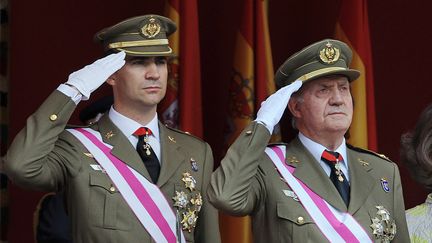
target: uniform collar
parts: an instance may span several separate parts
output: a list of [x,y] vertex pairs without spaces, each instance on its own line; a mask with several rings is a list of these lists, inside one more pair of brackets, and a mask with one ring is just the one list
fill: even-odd
[[[304,146],[313,156],[318,162],[321,161],[321,157],[323,152],[327,148],[320,144],[303,135],[300,131],[298,135],[300,141]],[[343,162],[346,168],[348,168],[348,159],[345,138],[343,138],[343,140],[341,144],[335,151],[342,155],[343,159],[344,159]]]
[[151,129],[152,132],[157,141],[160,142],[159,128],[158,123],[158,117],[156,112],[156,114],[152,120],[147,124],[141,124],[125,116],[118,112],[111,105],[111,108],[109,112],[109,117],[114,124],[119,128],[126,137],[128,137],[132,136],[135,131],[139,128],[144,126],[150,129]]

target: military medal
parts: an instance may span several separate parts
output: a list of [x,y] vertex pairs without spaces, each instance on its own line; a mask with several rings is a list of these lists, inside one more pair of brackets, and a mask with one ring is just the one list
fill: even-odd
[[150,150],[150,146],[148,142],[149,142],[149,134],[148,129],[146,129],[145,134],[144,140],[145,144],[144,143],[143,147],[146,151],[146,153],[149,157],[151,153]]
[[335,172],[339,181],[342,182],[344,181],[344,178],[342,176],[341,166],[339,162],[337,161],[335,165],[336,172],[335,170]]
[[182,191],[180,192],[176,191],[176,196],[172,198],[174,201],[174,206],[181,208],[185,208],[188,204],[188,198],[186,193]]
[[[172,198],[174,202],[173,206],[177,208],[177,221],[182,230],[186,230],[190,233],[195,228],[198,217],[198,213],[201,209],[203,204],[203,199],[201,193],[196,188],[196,181],[190,172],[184,172],[181,179],[184,183],[185,188],[190,189],[183,191],[175,191],[176,195]],[[193,167],[193,162],[197,163],[191,157],[191,164]],[[180,214],[182,218],[180,221]]]
[[192,204],[196,206],[198,213],[201,209],[201,207],[203,203],[202,197],[200,193],[199,193],[194,196],[196,197],[192,197],[190,201]]
[[390,214],[387,209],[386,209],[382,206],[375,206],[377,209],[376,217],[372,218],[372,224],[369,226],[373,229],[373,233],[376,239],[381,240],[380,242],[389,243],[392,241],[396,233],[397,229],[396,230],[396,225],[393,219],[391,219]]
[[188,232],[191,232],[192,230],[196,225],[197,218],[196,211],[194,210],[189,209],[187,212],[183,213],[183,218],[181,222],[182,226],[183,226],[183,230],[188,230]]
[[184,174],[183,172],[183,176],[182,180],[185,184],[185,187],[189,189],[191,191],[195,190],[196,182],[196,181],[189,172],[185,172]]

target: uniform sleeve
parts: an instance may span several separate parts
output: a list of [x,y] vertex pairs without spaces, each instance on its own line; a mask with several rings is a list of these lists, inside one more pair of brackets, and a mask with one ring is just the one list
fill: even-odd
[[38,110],[27,119],[26,126],[20,131],[11,144],[5,157],[5,170],[10,179],[15,183],[21,186],[31,189],[51,191],[57,191],[63,185],[66,174],[77,170],[77,163],[71,163],[68,161],[79,161],[72,145],[68,142],[67,135],[64,131],[66,125],[76,106],[72,99],[59,91],[54,91],[39,108]]
[[204,193],[203,198],[203,204],[202,208],[200,212],[199,221],[195,230],[195,242],[216,243],[221,243],[219,228],[218,212],[209,202],[207,195],[205,193],[208,187],[210,181],[210,177],[213,170],[214,162],[211,147],[206,143],[205,154],[206,154],[205,159],[203,171],[204,171],[202,192]]
[[266,190],[262,190],[263,186],[262,180],[260,180],[259,165],[271,135],[264,125],[253,122],[243,131],[229,149],[223,159],[219,168],[212,174],[210,185],[208,191],[208,196],[211,203],[217,208],[229,214],[240,216],[251,214],[264,199]]
[[399,242],[401,243],[410,242],[406,219],[404,201],[401,182],[400,176],[398,168],[396,164],[394,164],[394,183],[393,187],[395,191],[394,196],[394,215],[397,231],[396,235],[393,241],[391,242]]

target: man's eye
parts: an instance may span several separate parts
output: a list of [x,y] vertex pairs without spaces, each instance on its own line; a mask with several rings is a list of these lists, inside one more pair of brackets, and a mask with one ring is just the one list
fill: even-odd
[[156,62],[156,64],[166,64],[167,62],[167,60],[165,59],[157,59]]
[[343,86],[339,88],[341,89],[339,90],[343,91],[347,91],[349,88],[347,86]]
[[144,64],[144,60],[141,60],[137,59],[135,60],[134,60],[130,63],[134,65],[139,65]]

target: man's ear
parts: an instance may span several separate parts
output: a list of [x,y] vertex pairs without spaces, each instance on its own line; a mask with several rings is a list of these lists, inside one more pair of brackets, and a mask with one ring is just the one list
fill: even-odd
[[110,85],[114,85],[116,84],[117,72],[116,72],[109,77],[108,78],[106,82]]
[[288,103],[288,108],[291,113],[293,117],[298,118],[301,116],[300,107],[301,103],[297,97],[291,97]]

